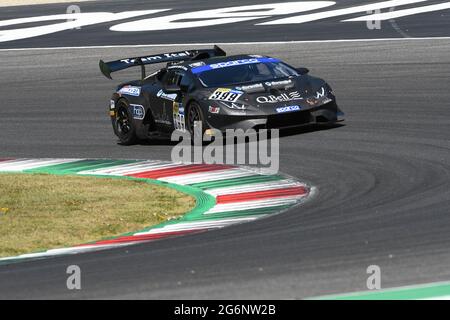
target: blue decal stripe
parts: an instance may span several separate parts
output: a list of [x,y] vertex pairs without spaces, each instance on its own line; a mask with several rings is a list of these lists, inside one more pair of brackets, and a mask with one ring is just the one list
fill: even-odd
[[207,71],[211,70],[218,69],[240,65],[250,64],[263,63],[276,62],[280,62],[280,60],[279,59],[271,58],[247,58],[249,59],[234,60],[221,62],[213,64],[201,66],[194,68],[190,69],[192,73],[197,74]]

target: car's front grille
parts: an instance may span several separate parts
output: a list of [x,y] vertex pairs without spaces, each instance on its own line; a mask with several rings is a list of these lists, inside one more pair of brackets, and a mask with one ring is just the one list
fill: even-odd
[[268,116],[267,124],[267,128],[277,128],[294,126],[306,124],[312,122],[311,112],[307,111],[301,111],[299,112],[295,112],[280,114],[272,115]]

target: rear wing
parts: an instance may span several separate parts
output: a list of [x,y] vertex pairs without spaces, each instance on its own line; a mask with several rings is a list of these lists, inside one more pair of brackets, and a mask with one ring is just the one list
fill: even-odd
[[156,55],[122,59],[114,61],[106,62],[100,59],[99,66],[101,71],[104,76],[112,80],[111,73],[132,67],[139,66],[141,67],[142,79],[145,79],[145,65],[169,62],[173,62],[191,60],[196,60],[205,59],[217,56],[226,56],[226,52],[219,47],[215,45],[213,49],[205,49],[182,51],[178,52],[164,53]]

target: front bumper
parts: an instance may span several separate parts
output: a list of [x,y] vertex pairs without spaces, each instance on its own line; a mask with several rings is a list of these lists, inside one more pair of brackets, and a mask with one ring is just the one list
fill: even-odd
[[295,127],[314,124],[333,124],[344,120],[344,113],[338,107],[334,100],[326,104],[304,110],[282,113],[263,114],[263,115],[248,113],[244,111],[234,111],[224,114],[207,114],[206,121],[210,128],[214,128],[224,132],[227,129],[241,129],[245,130],[252,129],[260,129],[264,128],[269,129],[275,128],[279,129]]

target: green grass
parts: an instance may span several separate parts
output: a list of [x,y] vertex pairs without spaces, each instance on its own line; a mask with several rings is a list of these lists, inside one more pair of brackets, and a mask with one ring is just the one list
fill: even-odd
[[142,229],[172,218],[177,218],[195,207],[195,198],[167,187],[149,184],[143,181],[105,178],[96,178],[77,176],[62,176],[42,174],[0,174],[0,257],[12,256],[44,250],[81,244]]

